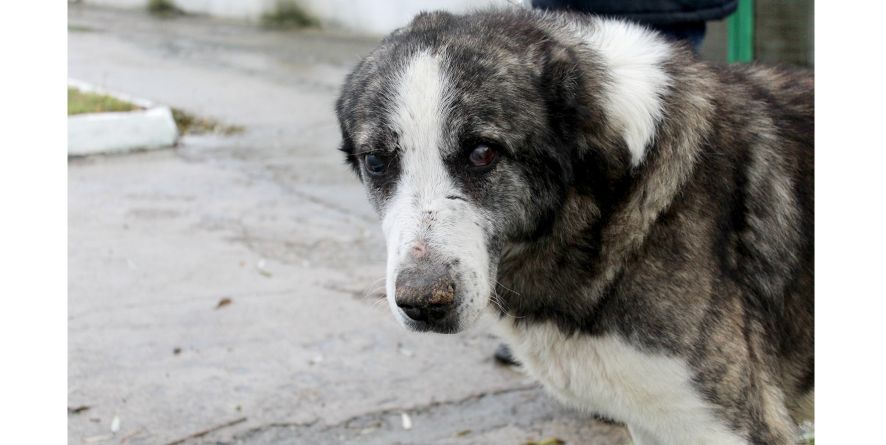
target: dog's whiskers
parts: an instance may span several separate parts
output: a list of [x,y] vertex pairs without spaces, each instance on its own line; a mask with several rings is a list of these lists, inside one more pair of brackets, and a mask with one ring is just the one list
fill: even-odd
[[506,290],[518,296],[522,296],[522,295],[514,290],[509,288],[505,286],[501,283],[499,281],[495,280],[496,284],[499,286],[500,286]]
[[376,297],[375,300],[384,300],[385,294],[385,289],[384,285],[379,287],[376,287],[368,290],[363,294],[362,299],[366,299],[372,297]]
[[490,296],[490,300],[498,309],[500,313],[509,318],[516,319],[525,318],[525,316],[520,316],[514,315],[510,313],[504,308],[504,304],[502,303],[501,298],[493,288],[492,294]]

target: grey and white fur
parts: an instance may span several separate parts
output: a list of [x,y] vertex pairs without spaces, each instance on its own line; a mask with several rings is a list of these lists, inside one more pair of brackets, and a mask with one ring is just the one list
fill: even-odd
[[635,24],[589,16],[510,9],[455,15],[442,12],[424,13],[385,39],[348,77],[336,107],[344,140],[341,148],[380,215],[387,244],[387,298],[396,319],[411,330],[455,333],[489,318],[529,372],[564,403],[625,422],[638,444],[794,444],[798,422],[811,416],[814,381],[814,308],[813,77],[805,72],[748,65],[718,66],[697,60],[689,49]]

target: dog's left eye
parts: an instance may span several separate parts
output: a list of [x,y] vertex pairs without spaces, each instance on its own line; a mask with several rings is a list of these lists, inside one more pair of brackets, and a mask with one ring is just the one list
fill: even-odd
[[386,167],[386,162],[379,156],[371,153],[364,156],[365,167],[368,173],[373,176],[379,176],[385,173]]
[[483,168],[491,166],[496,158],[496,149],[485,144],[477,144],[469,154],[468,158],[472,166],[478,168]]

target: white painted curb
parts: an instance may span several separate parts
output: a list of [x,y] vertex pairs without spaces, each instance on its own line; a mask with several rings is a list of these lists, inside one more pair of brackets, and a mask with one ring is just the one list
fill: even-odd
[[104,153],[121,153],[129,151],[170,147],[175,144],[178,135],[177,128],[170,109],[166,107],[156,107],[151,109],[128,112],[96,113],[76,115],[68,117],[68,155],[77,156]]
[[77,156],[108,153],[123,153],[133,151],[170,147],[175,145],[178,135],[178,130],[170,108],[156,105],[146,100],[133,98],[101,90],[81,82],[70,80],[69,85],[84,91],[89,91],[110,95],[135,104],[146,109],[126,112],[93,113],[68,116],[68,156]]

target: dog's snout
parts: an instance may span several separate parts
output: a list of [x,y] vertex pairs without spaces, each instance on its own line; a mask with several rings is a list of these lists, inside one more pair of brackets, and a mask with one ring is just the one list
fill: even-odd
[[454,324],[453,320],[456,298],[456,284],[448,267],[437,265],[424,265],[404,269],[398,274],[395,285],[396,292],[395,299],[396,304],[409,319],[416,324],[416,328],[423,330],[431,330],[439,332],[448,332],[453,330]]

